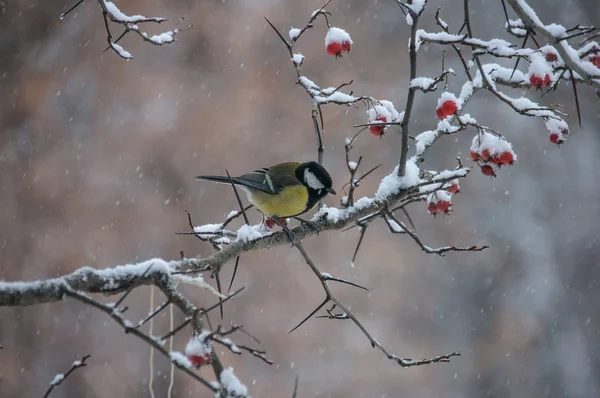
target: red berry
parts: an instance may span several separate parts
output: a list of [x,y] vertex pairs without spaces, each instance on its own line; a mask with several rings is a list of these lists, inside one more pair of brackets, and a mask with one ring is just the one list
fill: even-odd
[[441,200],[437,202],[437,210],[440,212],[445,214],[448,213],[449,208],[450,206],[450,202]]
[[564,136],[565,136],[569,135],[570,131],[566,128],[562,128],[564,129],[561,129],[560,133]]
[[265,222],[266,227],[270,229],[274,227],[276,225],[275,221],[269,218],[270,219],[266,219]]
[[445,101],[441,106],[444,111],[445,114],[448,115],[452,115],[456,113],[457,109],[457,104],[453,101]]
[[[272,229],[277,223],[274,219],[270,218],[265,219],[265,223],[266,227]],[[283,225],[287,225],[287,219],[283,218],[279,219],[278,219]]]
[[[384,132],[386,126],[381,124],[377,124],[379,125],[370,125],[369,129],[372,135],[377,136],[381,136]],[[382,116],[381,115],[376,117],[375,121],[380,121],[383,123],[387,123],[387,118],[384,116]]]
[[483,165],[482,167],[481,165],[481,170],[484,175],[489,176],[496,177],[496,175],[492,166],[488,165]]
[[458,193],[460,192],[460,188],[458,184],[459,183],[453,183],[446,191],[453,194]]
[[211,355],[208,353],[203,356],[197,355],[192,355],[188,356],[188,358],[195,367],[198,368],[203,365],[210,363],[211,359]]
[[500,165],[501,164],[501,160],[499,156],[496,154],[494,154],[492,158],[492,163],[496,165]]
[[500,157],[501,164],[506,165],[512,165],[514,162],[514,158],[513,153],[509,151],[506,151],[502,153]]
[[442,107],[440,107],[436,109],[436,116],[441,120],[445,119],[447,115],[445,113]]
[[530,84],[534,87],[540,87],[543,81],[542,80],[540,77],[533,75],[530,78]]
[[545,75],[543,83],[544,86],[548,86],[546,85],[550,84],[551,80],[549,75]]
[[428,212],[431,214],[436,214],[438,212],[437,205],[436,203],[430,202],[428,206]]
[[480,157],[480,156],[477,152],[473,151],[471,151],[470,154],[471,158],[473,161],[477,161]]
[[327,46],[326,48],[327,52],[331,55],[338,56],[340,56],[343,49],[343,44],[338,42],[330,42]]
[[558,56],[556,53],[552,52],[549,52],[545,54],[545,57],[546,61],[551,62],[557,61],[558,60]]
[[550,141],[554,144],[559,145],[564,142],[564,139],[562,135],[558,133],[551,133],[550,136]]
[[455,102],[448,100],[450,101],[445,101],[440,107],[436,109],[436,116],[440,119],[442,120],[449,116],[455,114],[457,110],[457,106]]
[[480,156],[483,161],[486,162],[488,161],[490,157],[490,153],[488,149],[486,149],[482,151],[481,156]]
[[341,45],[342,47],[342,51],[349,52],[351,47],[351,43],[348,41],[343,41]]
[[590,57],[590,62],[596,66],[596,67],[600,68],[600,55],[595,55]]
[[543,78],[539,76],[533,75],[530,78],[530,84],[534,87],[539,88],[548,85],[550,82],[550,76],[546,74]]

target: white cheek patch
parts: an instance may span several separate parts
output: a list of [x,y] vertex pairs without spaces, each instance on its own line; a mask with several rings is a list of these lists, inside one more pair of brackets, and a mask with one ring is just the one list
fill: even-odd
[[307,169],[305,169],[304,174],[304,182],[312,189],[317,190],[324,189],[325,187],[314,174]]

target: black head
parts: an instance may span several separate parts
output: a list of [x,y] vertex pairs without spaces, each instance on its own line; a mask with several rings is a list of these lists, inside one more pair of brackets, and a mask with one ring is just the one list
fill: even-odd
[[310,194],[321,198],[327,195],[327,193],[336,194],[336,193],[332,188],[332,179],[328,172],[320,165],[316,162],[312,161],[310,162],[303,163],[295,170],[296,177],[300,182],[308,188]]

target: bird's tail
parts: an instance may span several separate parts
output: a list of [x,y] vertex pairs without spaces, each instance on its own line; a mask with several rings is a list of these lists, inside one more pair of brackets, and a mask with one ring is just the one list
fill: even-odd
[[231,184],[231,181],[232,182],[237,185],[245,185],[241,182],[237,180],[239,179],[235,177],[228,178],[230,177],[224,176],[218,176],[207,175],[203,176],[195,176],[196,180],[205,180],[223,184]]

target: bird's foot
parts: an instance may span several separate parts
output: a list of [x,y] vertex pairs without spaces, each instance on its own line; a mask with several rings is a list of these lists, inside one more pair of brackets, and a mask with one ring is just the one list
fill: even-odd
[[308,220],[305,220],[299,217],[294,216],[293,218],[298,221],[302,224],[307,226],[315,231],[318,237],[320,231],[319,228],[316,223],[313,222]]

